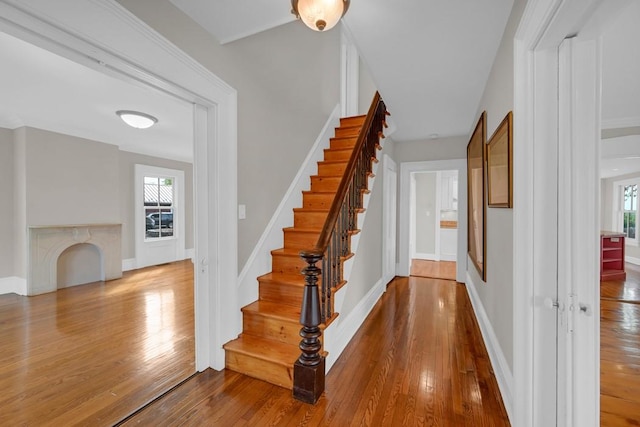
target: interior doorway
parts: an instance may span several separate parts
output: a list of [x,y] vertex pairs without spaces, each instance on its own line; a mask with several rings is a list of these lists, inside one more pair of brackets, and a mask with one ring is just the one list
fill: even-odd
[[437,171],[417,172],[411,172],[410,231],[411,275],[441,279],[456,280],[456,272],[458,221],[458,170]]
[[400,175],[400,206],[399,221],[400,225],[398,274],[404,276],[415,274],[429,277],[444,278],[464,283],[466,276],[466,237],[467,229],[466,214],[458,215],[467,210],[466,191],[466,159],[402,163]]

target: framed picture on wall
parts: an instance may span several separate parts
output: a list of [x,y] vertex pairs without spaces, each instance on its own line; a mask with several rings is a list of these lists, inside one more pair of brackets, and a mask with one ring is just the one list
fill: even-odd
[[467,147],[468,213],[468,253],[483,281],[486,281],[486,270],[485,266],[486,252],[486,243],[485,239],[486,227],[485,179],[486,147],[486,110],[481,115],[468,143]]
[[509,112],[500,124],[490,139],[487,148],[487,167],[488,189],[488,205],[491,207],[502,207],[511,208],[513,204],[513,159],[512,136],[512,112]]

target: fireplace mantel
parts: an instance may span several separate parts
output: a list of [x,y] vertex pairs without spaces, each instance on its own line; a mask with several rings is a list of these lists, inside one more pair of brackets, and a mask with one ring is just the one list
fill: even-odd
[[35,295],[50,292],[57,290],[57,264],[59,256],[68,248],[78,244],[86,243],[96,246],[100,251],[104,275],[101,280],[110,280],[122,277],[121,238],[121,223],[101,223],[99,224],[53,225],[29,226],[29,236],[27,290],[27,295]]

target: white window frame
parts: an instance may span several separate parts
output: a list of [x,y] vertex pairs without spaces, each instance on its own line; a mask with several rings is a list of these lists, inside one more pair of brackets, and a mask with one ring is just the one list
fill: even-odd
[[[616,181],[614,181],[612,190],[613,192],[612,221],[612,230],[615,231],[623,232],[623,215],[624,211],[623,204],[623,192],[625,186],[633,185],[637,185],[640,190],[640,177],[634,177],[634,178]],[[633,238],[625,237],[625,245],[630,246],[639,246],[640,239],[638,237],[638,231],[636,226],[636,237],[632,239]],[[640,203],[636,203],[636,225],[640,214]]]
[[[160,179],[173,179],[172,188],[172,201],[170,206],[161,206],[159,199],[157,207],[161,215],[162,209],[166,209],[170,208],[174,217],[174,225],[177,216],[182,216],[182,212],[177,212],[176,199],[177,177],[166,174],[161,175],[155,174],[147,174],[143,176],[143,205],[142,210],[144,218],[147,216],[146,212],[147,206],[144,201],[145,194],[144,181],[145,178],[150,177]],[[177,239],[175,226],[171,236],[148,237],[146,231],[146,221],[145,223],[144,242],[153,242],[161,240],[170,240]]]

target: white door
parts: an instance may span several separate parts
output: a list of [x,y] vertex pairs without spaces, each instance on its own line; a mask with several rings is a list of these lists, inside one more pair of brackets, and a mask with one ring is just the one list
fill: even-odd
[[386,153],[383,158],[383,165],[384,169],[383,176],[383,204],[384,208],[383,213],[383,270],[382,274],[385,281],[390,281],[396,274],[396,221],[397,199],[397,168],[396,164]]
[[185,238],[184,171],[141,165],[135,165],[135,227],[136,267],[140,268],[185,259]]

